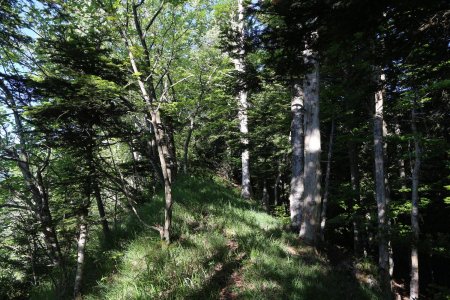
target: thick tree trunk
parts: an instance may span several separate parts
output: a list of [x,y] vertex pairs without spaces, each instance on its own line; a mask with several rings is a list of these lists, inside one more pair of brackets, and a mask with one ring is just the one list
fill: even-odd
[[419,196],[418,192],[419,186],[419,176],[421,160],[421,151],[416,122],[416,112],[414,106],[411,112],[412,121],[411,124],[414,141],[414,164],[412,172],[412,193],[411,226],[412,233],[411,254],[411,270],[410,293],[410,299],[415,300],[419,299],[419,262],[418,245],[420,230],[418,217],[419,219]]
[[[381,284],[384,295],[390,295],[391,290],[390,283],[389,245],[388,238],[388,208],[386,202],[385,172],[384,163],[384,159],[383,124],[383,96],[384,91],[381,89],[375,93],[375,108],[373,132],[374,132],[374,146],[375,168],[375,193],[377,205],[378,217],[378,234],[379,256],[379,266],[382,283]],[[382,75],[382,81],[384,81],[384,75]]]
[[303,209],[300,236],[306,243],[316,245],[320,231],[321,177],[320,157],[321,151],[321,142],[319,116],[319,65],[316,59],[316,55],[311,49],[307,49],[304,54],[306,63],[311,69],[305,76],[303,88],[304,92],[304,104],[305,108],[304,127],[305,134],[304,183],[303,204]]
[[[360,212],[362,208],[358,207],[361,206],[360,187],[360,182],[358,165],[356,153],[355,149],[355,145],[351,140],[348,145],[349,157],[350,173],[351,177],[352,197],[352,201],[350,209],[352,210],[353,214],[353,232],[354,252],[357,257],[361,254],[361,233],[360,226],[362,217]],[[357,210],[353,212],[353,206],[358,206]]]
[[321,211],[321,220],[320,233],[321,239],[323,242],[324,238],[324,233],[326,222],[327,203],[328,201],[329,187],[331,168],[332,153],[333,149],[333,145],[335,130],[335,121],[333,117],[331,127],[328,147],[327,162],[325,180],[325,184],[322,202]]
[[304,98],[302,86],[300,82],[293,82],[293,94],[291,102],[291,111],[292,115],[291,132],[292,156],[292,175],[291,179],[289,200],[291,224],[292,228],[298,231],[301,225],[301,215],[302,211],[301,204],[302,204],[301,200],[304,189],[304,126],[303,122],[304,120]]
[[74,299],[81,299],[81,292],[83,276],[85,263],[85,251],[87,240],[87,230],[88,232],[87,223],[87,208],[84,208],[84,211],[80,217],[79,233],[77,245],[77,265],[75,277],[74,288]]
[[[240,129],[242,150],[241,156],[242,176],[241,196],[245,199],[250,199],[251,197],[250,162],[250,155],[248,147],[249,142],[248,137],[248,103],[247,98],[248,94],[246,85],[243,78],[239,78],[239,89],[237,97],[238,105],[238,117],[240,125]],[[235,54],[236,58],[232,59],[235,66],[235,70],[238,72],[238,76],[243,76],[245,71],[244,56],[245,55],[244,46],[245,31],[244,24],[244,0],[238,0],[237,15],[237,20],[235,25],[235,29],[238,35],[237,49]]]

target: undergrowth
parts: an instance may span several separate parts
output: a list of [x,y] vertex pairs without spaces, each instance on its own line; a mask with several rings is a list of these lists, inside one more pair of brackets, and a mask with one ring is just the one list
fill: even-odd
[[[177,179],[173,191],[175,201],[173,231],[174,242],[168,246],[159,240],[159,234],[143,226],[132,216],[115,228],[116,246],[106,251],[102,250],[99,243],[88,251],[89,261],[86,272],[85,299],[271,299],[378,299],[376,292],[357,282],[352,274],[332,268],[326,258],[308,247],[300,246],[295,235],[283,230],[283,219],[270,216],[258,208],[256,204],[241,199],[237,190],[220,178],[210,175],[199,177],[182,177]],[[149,224],[161,223],[163,214],[163,196],[159,196],[139,208],[139,216]],[[35,292],[35,299],[43,298],[47,291]]]

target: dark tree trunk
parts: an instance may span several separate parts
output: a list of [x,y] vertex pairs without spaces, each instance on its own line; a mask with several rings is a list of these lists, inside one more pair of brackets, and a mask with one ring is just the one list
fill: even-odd
[[351,211],[355,206],[357,207],[356,211],[352,211],[353,216],[352,220],[353,224],[353,233],[354,253],[357,257],[361,255],[361,249],[362,231],[360,230],[362,217],[361,213],[362,209],[361,208],[360,185],[360,180],[358,164],[356,151],[354,142],[350,141],[348,145],[349,159],[352,193],[352,201],[350,207]]

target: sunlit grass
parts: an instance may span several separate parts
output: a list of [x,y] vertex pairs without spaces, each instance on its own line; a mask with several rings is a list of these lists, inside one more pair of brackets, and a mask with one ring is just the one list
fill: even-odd
[[[122,249],[112,249],[105,251],[95,260],[97,264],[106,265],[100,268],[106,272],[100,276],[93,268],[95,264],[87,268],[88,279],[86,299],[225,299],[229,298],[248,299],[378,299],[374,292],[356,282],[352,276],[332,269],[326,259],[311,249],[299,245],[295,235],[284,231],[282,219],[273,217],[260,210],[257,205],[240,199],[238,191],[222,179],[212,176],[199,177],[184,177],[177,180],[173,191],[175,200],[173,230],[174,242],[168,246],[159,240],[159,234],[142,226],[133,216],[121,225],[117,233],[120,237]],[[159,196],[151,203],[145,204],[138,210],[141,217],[149,224],[161,222],[163,198]],[[99,255],[98,249],[91,249],[90,255]]]

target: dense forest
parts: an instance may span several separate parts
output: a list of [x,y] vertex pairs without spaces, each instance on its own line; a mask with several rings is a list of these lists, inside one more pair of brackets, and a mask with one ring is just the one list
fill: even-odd
[[213,0],[1,0],[0,13],[0,299],[450,299],[450,3],[445,0]]

